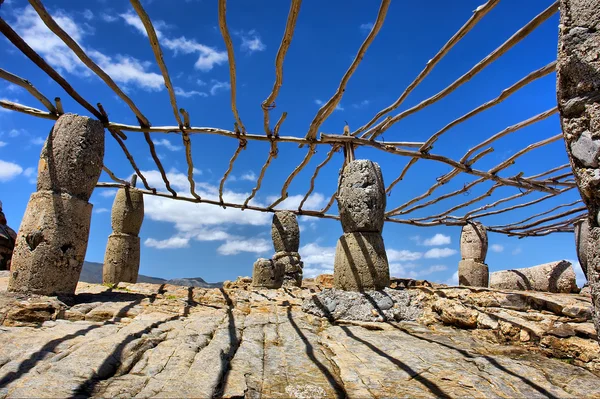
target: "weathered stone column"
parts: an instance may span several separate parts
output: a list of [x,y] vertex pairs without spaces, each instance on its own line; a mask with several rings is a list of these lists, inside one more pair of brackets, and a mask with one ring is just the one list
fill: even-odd
[[118,190],[112,208],[111,221],[113,232],[109,237],[104,258],[103,275],[103,283],[116,284],[120,282],[126,282],[137,283],[140,261],[140,239],[138,235],[142,225],[144,214],[143,193],[133,187],[126,187]]
[[459,263],[458,271],[459,285],[479,287],[488,287],[489,277],[489,270],[485,262],[488,246],[487,232],[485,226],[478,222],[472,222],[462,227],[460,242],[461,260]]
[[294,286],[301,287],[303,275],[303,264],[299,253],[300,233],[296,215],[288,211],[278,211],[273,214],[272,225],[272,237],[275,253],[273,257],[273,261],[284,270],[283,286]]
[[594,306],[594,321],[596,330],[600,332],[600,224],[598,219],[600,207],[600,167],[599,163],[600,143],[600,0],[560,0],[560,17],[557,74],[557,96],[562,128],[567,151],[581,196],[589,211],[589,236],[587,242],[587,276]]
[[339,239],[337,244],[334,265],[334,288],[350,291],[356,291],[381,290],[390,284],[389,266],[382,235],[386,202],[385,188],[379,165],[368,160],[355,160],[348,163],[344,168],[339,179],[337,201],[342,226],[344,233]]
[[278,264],[271,259],[260,258],[253,264],[253,273],[251,286],[257,288],[261,288],[276,289],[282,287],[285,270],[281,264]]
[[49,295],[56,294],[74,294],[84,260],[88,241],[92,207],[88,201],[100,176],[104,154],[104,129],[101,122],[89,118],[66,113],[59,118],[49,135],[42,150],[38,168],[37,192],[31,195],[16,241],[8,290],[16,292],[24,292]]
[[588,273],[587,269],[588,265],[587,258],[587,252],[589,236],[589,223],[587,219],[582,219],[574,223],[574,232],[576,247],[577,254],[579,262],[587,281],[588,278]]

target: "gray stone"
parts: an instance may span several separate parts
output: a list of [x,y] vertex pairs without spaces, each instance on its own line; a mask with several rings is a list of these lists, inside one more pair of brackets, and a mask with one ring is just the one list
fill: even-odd
[[577,254],[579,263],[587,280],[588,276],[587,267],[587,248],[589,236],[589,223],[587,218],[581,219],[574,224],[574,232],[576,247]]
[[113,204],[111,216],[111,223],[113,231],[117,233],[130,234],[136,236],[139,234],[143,222],[144,214],[144,201],[142,192],[134,188],[122,188],[117,191]]
[[598,158],[600,151],[600,141],[592,139],[590,131],[585,131],[577,140],[571,143],[571,150],[573,157],[579,161],[584,167],[598,167]]
[[48,295],[55,294],[74,294],[83,264],[87,247],[87,238],[89,233],[92,205],[81,199],[65,194],[57,194],[47,191],[43,191],[32,194],[19,231],[12,260],[12,271],[9,286],[10,291],[35,293]]
[[489,270],[486,264],[469,259],[459,261],[458,273],[459,285],[463,286],[484,287],[488,287],[489,281]]
[[[280,268],[284,270],[284,275],[283,286],[295,286],[300,287],[302,283],[303,271],[303,262],[301,261],[299,256],[288,255],[284,256],[278,256],[275,260],[275,256],[273,260],[277,268]],[[277,253],[281,255],[281,252]]]
[[140,238],[136,236],[126,234],[114,233],[109,236],[104,259],[103,272],[103,283],[116,284],[120,282],[127,282],[136,283],[137,281],[140,263]]
[[380,290],[388,286],[390,282],[389,267],[383,239],[380,233],[359,232],[343,234],[337,242],[334,265],[334,287],[338,289],[353,291],[357,291]]
[[483,263],[485,262],[488,246],[487,232],[485,226],[478,222],[472,222],[462,227],[460,239],[460,250],[462,259],[471,259]]
[[59,193],[66,193],[87,201],[91,195],[100,176],[103,164],[104,150],[104,129],[101,122],[90,118],[71,114],[64,114],[56,122],[43,147],[38,167],[37,191],[47,190]]
[[339,177],[337,200],[342,228],[345,233],[358,232],[381,232],[383,228],[386,201],[385,188],[380,168],[378,164],[368,160],[355,160],[346,165]]
[[284,276],[284,270],[281,266],[281,264],[276,264],[272,259],[259,258],[254,264],[253,269],[252,286],[258,288],[265,288],[276,289],[282,287]]
[[575,273],[570,262],[562,260],[528,268],[500,271],[492,273],[490,277],[490,288],[514,290],[528,290],[559,293],[570,293],[578,291],[576,283]]
[[597,332],[600,332],[600,244],[600,227],[594,227],[589,230],[588,247],[587,245],[588,278],[589,288],[592,300],[593,307],[592,312],[592,318]]
[[276,252],[298,252],[299,248],[300,236],[299,228],[296,215],[288,211],[278,211],[273,214],[272,225],[272,238],[274,247]]

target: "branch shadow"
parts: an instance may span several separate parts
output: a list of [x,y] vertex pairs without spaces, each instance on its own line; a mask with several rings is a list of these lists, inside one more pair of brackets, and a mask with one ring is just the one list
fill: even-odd
[[224,298],[227,305],[226,311],[228,320],[229,350],[228,352],[221,351],[220,361],[221,359],[220,372],[222,377],[219,384],[215,389],[214,397],[222,397],[224,388],[227,386],[227,382],[229,378],[231,368],[229,366],[231,359],[234,357],[241,342],[237,337],[235,319],[234,320],[233,310],[235,306],[230,297],[223,288],[219,288],[220,291]]

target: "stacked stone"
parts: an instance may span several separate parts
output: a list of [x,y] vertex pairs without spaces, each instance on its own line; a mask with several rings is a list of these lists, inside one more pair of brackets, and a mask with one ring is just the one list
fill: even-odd
[[38,167],[37,191],[31,195],[27,208],[18,233],[12,260],[11,272],[8,290],[15,292],[26,292],[46,295],[61,294],[74,294],[86,253],[91,218],[92,206],[88,201],[99,178],[103,164],[104,148],[104,129],[102,123],[96,120],[71,114],[64,114],[57,120],[44,145]]
[[485,226],[478,222],[472,222],[462,227],[460,240],[461,260],[459,263],[458,271],[459,285],[478,287],[488,287],[489,279],[489,269],[485,262],[488,246],[487,232]]
[[334,265],[334,287],[341,290],[362,292],[373,290],[381,290],[390,284],[389,266],[382,235],[386,202],[385,188],[380,168],[378,164],[368,160],[354,160],[347,164],[340,175],[337,196],[338,208],[341,222],[344,233],[337,242]]
[[600,185],[600,58],[597,53],[600,46],[600,0],[560,0],[559,42],[557,64],[557,96],[563,135],[575,178],[580,194],[588,209],[587,247],[585,257],[587,276],[594,307],[593,317],[596,329],[600,332],[600,222],[599,218],[600,206],[600,193],[598,189]]
[[577,221],[574,225],[574,232],[576,245],[576,249],[579,262],[587,281],[588,277],[588,272],[587,251],[589,236],[589,223],[587,218]]
[[113,232],[109,237],[104,258],[103,275],[103,283],[116,284],[120,282],[127,282],[136,283],[139,271],[140,257],[140,239],[138,235],[142,225],[144,214],[144,202],[142,192],[132,187],[126,187],[118,190],[112,208],[111,221]]
[[294,286],[301,287],[303,275],[303,264],[299,253],[300,233],[296,215],[288,211],[279,211],[273,214],[272,225],[272,238],[275,251],[273,259],[276,265],[284,270],[283,286]]

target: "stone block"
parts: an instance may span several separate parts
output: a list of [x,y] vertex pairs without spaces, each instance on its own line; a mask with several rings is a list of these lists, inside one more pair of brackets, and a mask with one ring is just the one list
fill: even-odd
[[144,214],[144,201],[142,192],[134,188],[122,188],[118,190],[113,203],[111,217],[112,228],[114,232],[138,236],[143,222]]
[[272,259],[259,258],[254,264],[253,268],[252,287],[276,289],[281,287],[283,283],[284,271],[280,264],[276,264]]
[[390,282],[389,267],[383,239],[380,233],[357,232],[355,233],[346,233],[340,237],[337,243],[334,265],[334,288],[350,291],[362,291],[380,290],[388,286]]
[[140,263],[140,238],[136,236],[118,233],[114,233],[109,236],[104,259],[103,272],[103,283],[116,284],[120,282],[125,282],[136,283],[138,275]]
[[385,188],[380,168],[378,164],[368,160],[355,160],[346,165],[339,178],[337,200],[342,228],[345,233],[356,232],[381,232],[383,228],[386,201]]
[[58,193],[66,193],[87,201],[91,195],[100,176],[103,164],[104,150],[104,129],[101,122],[90,118],[71,114],[64,114],[56,122],[43,147],[38,166],[37,190],[42,191],[46,190]]
[[578,291],[576,283],[575,273],[570,262],[562,260],[527,268],[500,271],[492,273],[490,277],[490,288],[512,290],[528,290],[559,293],[570,293]]
[[587,218],[585,218],[580,220],[574,224],[574,232],[576,247],[577,254],[579,263],[586,278],[588,280],[587,261],[587,250],[589,235],[589,222]]
[[74,293],[85,257],[90,226],[92,205],[85,201],[67,194],[57,194],[47,191],[41,191],[31,195],[17,238],[12,260],[12,270],[8,290],[46,295]]
[[488,287],[489,279],[489,270],[486,264],[470,259],[459,261],[458,272],[459,285],[463,286],[482,287]]
[[461,259],[471,259],[483,263],[485,262],[488,246],[487,232],[485,226],[478,222],[473,222],[463,226],[460,238],[460,243]]
[[301,261],[299,256],[289,255],[285,256],[280,256],[276,259],[274,258],[273,260],[276,265],[276,267],[284,269],[284,278],[283,285],[288,286],[294,286],[301,287],[302,283],[303,271],[302,273],[303,266],[303,262]]
[[296,215],[287,211],[278,211],[273,214],[272,225],[272,238],[274,247],[276,252],[299,252],[300,233]]

